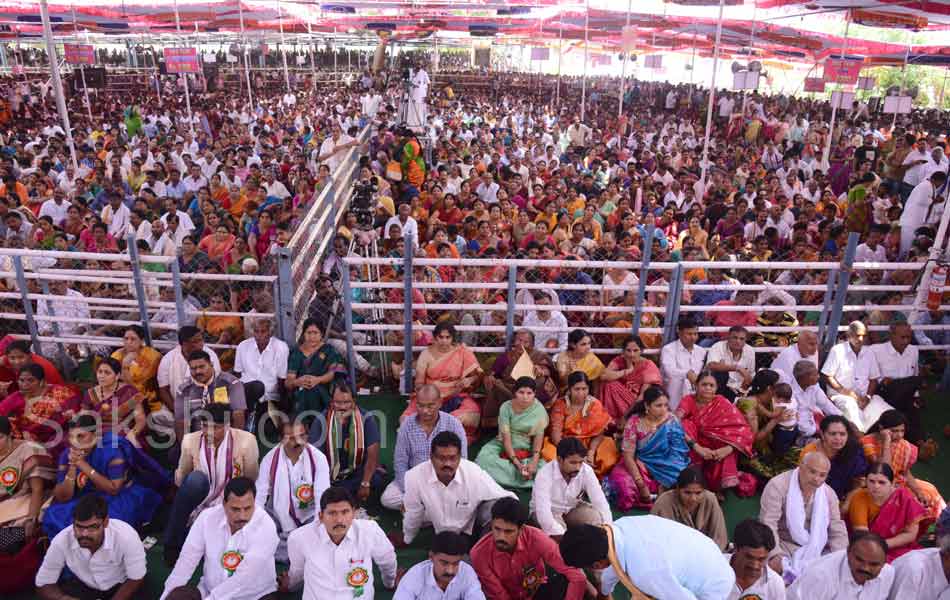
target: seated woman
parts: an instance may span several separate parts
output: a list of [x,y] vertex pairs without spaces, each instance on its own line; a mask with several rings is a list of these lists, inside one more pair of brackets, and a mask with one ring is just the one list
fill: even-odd
[[111,432],[127,439],[136,447],[141,447],[141,440],[146,428],[146,417],[141,395],[135,387],[120,380],[122,369],[120,364],[115,358],[107,357],[101,360],[95,371],[97,385],[90,388],[84,393],[80,406],[81,411],[95,414],[99,419],[103,432]]
[[48,496],[55,473],[52,460],[41,445],[32,442],[13,438],[11,421],[6,417],[0,415],[0,554],[7,554],[17,550],[17,546],[32,539],[39,531],[38,526],[42,506]]
[[548,414],[535,395],[535,381],[529,377],[521,377],[516,381],[513,398],[501,406],[498,419],[498,436],[484,445],[477,456],[476,461],[494,480],[504,487],[530,489],[535,475],[544,462],[541,458],[541,450],[544,439],[544,432],[549,422]]
[[[198,316],[195,324],[203,333],[209,343],[225,345],[236,345],[242,340],[244,331],[244,323],[240,317],[214,314],[210,315],[203,313]],[[233,312],[229,303],[228,295],[224,288],[217,288],[210,294],[208,312],[217,313]],[[220,360],[224,370],[228,370],[233,367],[234,357],[234,350],[228,349],[221,352]]]
[[160,466],[134,447],[125,439],[108,432],[97,435],[97,419],[91,414],[81,414],[71,421],[68,434],[69,446],[61,452],[58,464],[57,483],[53,491],[53,503],[48,506],[43,517],[43,530],[51,538],[71,524],[74,505],[82,496],[94,493],[103,496],[109,505],[109,516],[123,521],[136,528],[149,521],[162,500],[161,495],[146,484],[146,475],[150,476],[149,483],[160,490],[168,484],[168,476]]
[[141,326],[133,325],[126,327],[123,336],[123,346],[112,353],[111,357],[120,363],[122,370],[122,382],[133,386],[141,396],[150,424],[154,425],[159,413],[164,410],[170,420],[172,415],[158,397],[157,376],[158,368],[162,358],[161,353],[146,344],[145,331]]
[[344,360],[333,346],[325,342],[317,319],[310,318],[304,322],[302,334],[297,347],[289,354],[286,383],[286,387],[292,394],[294,410],[298,414],[308,411],[324,411],[330,403],[330,386],[336,374],[345,372]]
[[[481,421],[483,427],[496,428],[499,406],[513,397],[512,389],[517,378],[523,375],[534,377],[537,386],[536,395],[539,401],[547,407],[555,400],[559,392],[556,369],[549,355],[534,348],[535,338],[534,333],[527,329],[516,331],[511,349],[497,358],[493,364],[491,372],[483,381],[487,396],[482,406]],[[533,374],[525,371],[529,367]]]
[[[442,396],[442,410],[456,416],[465,428],[469,443],[474,443],[480,422],[480,408],[469,393],[478,385],[482,370],[473,352],[464,345],[456,343],[457,335],[454,326],[443,322],[435,326],[434,333],[434,342],[420,354],[415,369],[415,384],[416,388],[426,384],[433,384],[438,387]],[[408,407],[400,417],[400,421],[416,413],[414,395]]]
[[651,510],[651,514],[676,521],[691,528],[698,530],[711,539],[724,551],[729,541],[723,512],[714,493],[704,488],[702,476],[698,469],[686,468],[680,474],[677,480],[675,489],[664,492],[658,497]]
[[744,415],[753,433],[755,456],[743,460],[742,464],[762,479],[766,480],[796,466],[800,450],[792,445],[797,434],[797,426],[788,424],[795,421],[795,413],[780,404],[789,404],[791,393],[790,385],[779,383],[779,375],[777,371],[765,369],[757,372],[753,378],[748,391],[748,396],[737,399],[736,406]]
[[687,442],[691,449],[692,465],[701,466],[709,489],[720,494],[726,489],[737,488],[737,492],[746,493],[737,487],[739,483],[738,455],[751,456],[753,438],[752,431],[741,412],[724,397],[716,393],[717,387],[716,379],[710,371],[704,369],[697,377],[696,392],[683,397],[676,411],[687,437]]
[[551,408],[549,436],[542,449],[541,458],[547,462],[555,460],[557,453],[557,445],[563,437],[574,437],[579,439],[588,450],[587,463],[592,466],[599,477],[605,476],[618,461],[620,456],[613,438],[606,435],[606,431],[613,421],[599,400],[590,395],[591,387],[586,374],[577,370],[568,377],[568,392],[566,397],[557,400]]
[[812,452],[820,452],[828,458],[831,464],[826,483],[834,490],[840,501],[847,505],[850,491],[863,487],[863,479],[868,469],[868,464],[862,449],[857,432],[853,426],[845,417],[838,415],[825,416],[819,426],[819,439],[805,446],[801,451],[801,458]]
[[60,373],[51,362],[39,355],[32,352],[30,342],[26,340],[13,340],[8,343],[3,351],[3,356],[0,360],[0,396],[4,397],[8,394],[17,391],[17,376],[20,370],[28,364],[39,364],[43,369],[48,383],[62,385],[64,381]]
[[927,519],[927,511],[907,488],[894,485],[894,471],[885,463],[876,463],[869,468],[867,475],[867,487],[857,490],[850,501],[847,513],[847,523],[853,532],[870,531],[879,535],[887,542],[887,562],[889,563],[906,553],[919,548],[918,538],[923,530],[921,526]]
[[[41,365],[35,363],[24,366],[18,374],[18,391],[7,396],[0,404],[0,414],[10,418],[13,437],[39,443],[45,447],[51,455],[56,454],[65,446],[66,441],[61,434],[72,413],[78,408],[79,398],[72,389],[67,386],[47,383],[45,379],[45,372]],[[52,448],[46,445],[53,442],[58,442]]]
[[927,511],[927,524],[937,519],[946,504],[936,487],[929,482],[915,478],[910,470],[917,461],[918,447],[905,439],[907,424],[905,416],[899,410],[893,409],[884,412],[877,422],[861,440],[865,456],[870,462],[887,464],[894,470],[895,482],[898,486],[908,488]]
[[567,348],[564,352],[560,352],[557,357],[556,365],[562,386],[562,390],[570,374],[576,371],[583,371],[592,382],[598,380],[604,370],[604,366],[597,356],[592,352],[592,338],[584,329],[574,329],[569,333]]
[[689,449],[682,426],[669,409],[669,400],[663,389],[657,386],[650,386],[643,392],[643,400],[632,408],[623,431],[622,453],[623,461],[614,466],[609,476],[609,482],[615,493],[618,508],[625,512],[634,507],[647,508],[651,505],[651,494],[656,494],[674,485],[681,471],[689,465]]
[[662,377],[659,369],[653,361],[643,356],[644,344],[639,336],[630,336],[623,341],[623,353],[612,360],[600,376],[601,384],[600,395],[607,410],[611,417],[620,422],[633,405],[641,401],[644,391],[651,385],[662,385]]

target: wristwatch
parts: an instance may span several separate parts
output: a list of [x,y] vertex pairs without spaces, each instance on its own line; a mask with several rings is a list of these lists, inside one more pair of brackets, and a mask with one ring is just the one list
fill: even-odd
[[364,481],[360,483],[360,487],[368,488],[370,487],[370,483],[366,481]]

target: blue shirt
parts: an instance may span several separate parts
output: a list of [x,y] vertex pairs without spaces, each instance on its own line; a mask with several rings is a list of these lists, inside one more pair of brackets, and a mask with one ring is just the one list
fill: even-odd
[[418,423],[415,415],[405,420],[398,430],[394,456],[395,481],[400,490],[405,490],[404,483],[405,475],[408,470],[429,459],[431,451],[431,443],[433,438],[442,431],[451,431],[458,435],[462,443],[462,458],[467,460],[467,439],[463,426],[457,418],[446,412],[440,411],[438,420],[431,432],[428,436]]
[[393,596],[393,600],[485,600],[485,596],[481,588],[481,584],[473,567],[465,562],[460,562],[458,572],[448,585],[444,592],[437,584],[434,578],[432,560],[427,560],[413,566],[402,578]]
[[[722,600],[729,597],[735,582],[735,574],[716,543],[699,531],[669,519],[651,515],[620,518],[612,524],[616,553],[619,564],[633,583],[647,595],[664,600]],[[620,581],[612,566],[602,574],[602,593],[609,594]]]

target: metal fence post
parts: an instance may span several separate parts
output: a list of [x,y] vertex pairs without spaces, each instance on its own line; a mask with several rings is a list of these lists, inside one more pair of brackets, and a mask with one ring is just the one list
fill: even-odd
[[847,294],[847,289],[850,279],[859,236],[856,232],[850,232],[848,241],[838,274],[838,279],[833,308],[829,317],[828,327],[825,333],[825,339],[821,340],[823,352],[826,355],[836,341],[839,327],[842,319],[843,308]]
[[24,313],[28,330],[31,337],[34,352],[40,353],[39,337],[37,324],[31,301],[29,298],[29,292],[21,255],[13,255],[12,260],[15,268],[17,284],[19,288],[21,295]]
[[355,356],[353,332],[353,320],[352,297],[350,273],[350,267],[345,262],[342,271],[342,288],[345,322],[346,344],[346,355],[349,377],[351,384],[355,386],[356,379]]
[[664,345],[674,340],[676,333],[676,325],[679,312],[680,296],[682,291],[683,277],[684,272],[682,264],[677,264],[671,272],[665,315],[663,344]]
[[517,265],[510,265],[508,275],[507,302],[506,329],[506,349],[512,346],[514,334],[514,323],[516,299]]
[[414,249],[410,235],[404,235],[405,254],[404,261],[404,286],[403,290],[404,316],[404,388],[403,392],[408,395],[414,389],[412,368],[413,352],[413,342],[412,295],[413,261]]
[[[634,315],[632,326],[632,336],[638,336],[643,312],[643,303],[645,299],[646,288],[650,263],[652,256],[652,243],[645,243],[641,264]],[[650,225],[646,230],[646,238],[652,242],[654,234],[654,226]]]
[[[55,310],[50,299],[43,300],[45,301],[49,317],[53,317],[50,322],[52,327],[52,333],[54,337],[59,337],[61,333],[59,325],[55,319]],[[44,279],[39,279],[41,290],[44,295],[50,295],[50,290],[48,281]],[[66,352],[63,342],[56,342],[61,356],[65,356]]]
[[146,296],[141,267],[140,258],[136,242],[136,238],[134,234],[129,234],[127,238],[127,247],[129,253],[135,291],[139,312],[142,327],[145,333],[145,344],[150,346],[152,342],[149,319],[146,303]]
[[277,251],[277,279],[275,283],[277,294],[275,298],[275,305],[277,309],[277,323],[282,339],[290,345],[295,338],[296,330],[295,316],[293,302],[292,257],[290,249],[285,247],[279,247]]
[[179,262],[177,256],[171,263],[172,280],[175,298],[176,307],[177,329],[183,327],[186,322],[186,316],[182,286],[182,282]]
[[[831,302],[834,295],[835,288],[840,270],[840,266],[836,266],[835,268],[830,270],[828,274],[828,278],[826,284],[826,290],[823,299],[823,304],[826,306]],[[819,315],[819,326],[818,337],[819,343],[824,343],[827,327],[828,320],[830,312],[823,309]]]

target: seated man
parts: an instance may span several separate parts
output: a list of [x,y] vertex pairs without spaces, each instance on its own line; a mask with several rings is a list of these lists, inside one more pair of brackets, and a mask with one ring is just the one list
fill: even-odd
[[876,534],[869,532],[856,534],[848,547],[823,556],[810,563],[805,570],[787,590],[786,597],[790,600],[833,600],[847,598],[859,598],[863,600],[886,600],[891,592],[894,579],[894,568],[886,563],[887,547],[886,541]]
[[820,411],[824,416],[835,415],[840,415],[841,411],[830,401],[825,393],[818,384],[819,378],[819,372],[817,367],[811,360],[799,360],[792,369],[793,378],[789,383],[792,388],[792,395],[797,407],[797,421],[800,440],[807,441],[815,437],[817,432],[817,426],[815,412]]
[[182,587],[187,587],[199,563],[204,559],[201,578],[197,587],[203,598],[238,600],[276,599],[277,581],[274,558],[279,539],[273,520],[262,510],[257,507],[255,499],[256,492],[253,480],[247,477],[237,477],[228,481],[223,490],[223,503],[202,512],[191,527],[179,557],[165,583],[162,600],[166,600],[170,593]]
[[732,401],[744,395],[750,384],[755,373],[755,353],[752,347],[746,343],[748,336],[747,330],[741,326],[734,326],[729,329],[728,338],[712,345],[707,354],[706,368],[713,373],[719,385],[718,392]]
[[340,486],[345,488],[362,503],[366,502],[374,489],[378,490],[382,483],[382,477],[378,470],[380,435],[378,423],[374,415],[361,413],[354,399],[352,389],[343,379],[338,378],[334,383],[330,406],[312,423],[309,440],[312,445],[320,442],[329,462],[331,486]]
[[938,520],[936,528],[937,547],[914,550],[896,559],[892,564],[895,574],[894,581],[889,600],[901,600],[905,598],[923,599],[928,598],[945,598],[950,587],[950,509],[944,509]]
[[796,343],[788,346],[781,351],[772,362],[770,368],[780,373],[783,381],[789,382],[793,376],[793,368],[798,361],[806,360],[813,363],[816,368],[818,367],[818,338],[816,333],[810,330],[805,330],[800,332]]
[[376,521],[355,518],[357,502],[345,487],[330,487],[321,495],[319,519],[295,530],[288,538],[290,569],[280,577],[280,591],[285,593],[299,587],[303,582],[303,599],[320,600],[332,598],[370,600],[374,599],[374,564],[378,567],[385,589],[394,589],[397,576],[395,550]]
[[769,559],[769,566],[784,577],[785,583],[790,583],[804,572],[810,563],[816,560],[823,554],[843,549],[848,545],[848,535],[846,526],[840,515],[837,496],[832,488],[825,483],[830,469],[830,462],[826,456],[818,451],[806,454],[798,468],[773,477],[765,487],[761,499],[760,520],[772,529],[776,542]]
[[303,421],[292,417],[285,417],[280,424],[282,439],[280,444],[265,455],[260,465],[256,486],[257,491],[256,498],[259,505],[268,512],[275,521],[280,537],[276,558],[277,562],[288,562],[286,545],[289,534],[296,529],[312,521],[315,515],[315,501],[329,486],[329,466],[326,458],[320,450],[307,443],[308,429]]
[[170,565],[176,561],[187,533],[187,527],[203,510],[221,504],[226,484],[234,477],[247,477],[253,481],[258,475],[258,445],[254,435],[242,430],[230,427],[230,408],[223,404],[211,404],[203,412],[201,430],[187,434],[182,441],[179,463],[175,473],[175,482],[179,487],[172,504],[165,533],[164,545],[165,561]]
[[461,453],[463,459],[467,459],[467,441],[464,429],[460,421],[454,416],[438,409],[441,405],[441,395],[438,388],[430,383],[418,388],[416,395],[417,414],[405,419],[399,427],[394,454],[394,480],[385,487],[380,500],[383,506],[392,510],[402,510],[405,487],[405,474],[411,469],[429,459],[433,438],[444,431],[450,431],[459,436],[462,442]]
[[485,600],[477,574],[471,566],[461,559],[468,551],[468,540],[463,536],[447,531],[435,534],[428,554],[429,559],[415,565],[407,571],[400,581],[392,600],[428,600],[432,598],[443,600]]
[[191,354],[197,351],[205,351],[210,358],[215,373],[221,372],[220,362],[213,349],[204,346],[203,333],[196,327],[187,325],[180,328],[178,335],[178,346],[166,353],[160,361],[157,373],[157,383],[159,390],[159,398],[165,407],[158,416],[153,412],[149,414],[150,420],[156,423],[165,425],[170,429],[174,423],[174,412],[177,394],[185,384],[191,382],[191,373],[188,358]]
[[234,372],[244,384],[247,402],[252,420],[248,427],[251,432],[255,431],[259,415],[266,411],[266,405],[258,405],[259,401],[266,402],[279,402],[284,391],[289,355],[289,348],[285,342],[272,336],[273,322],[270,318],[259,318],[254,320],[252,327],[253,337],[243,341],[238,345],[235,356]]
[[477,574],[486,597],[492,599],[509,598],[543,600],[581,600],[587,590],[592,596],[596,593],[581,569],[568,567],[562,559],[556,543],[540,530],[527,524],[528,512],[516,498],[502,498],[492,507],[491,531],[478,541],[471,551],[471,562]]
[[504,489],[475,463],[461,457],[464,437],[450,431],[437,434],[431,443],[430,460],[416,466],[406,474],[405,508],[402,535],[394,531],[389,538],[398,546],[411,543],[424,523],[431,523],[436,533],[443,531],[451,531],[471,536],[476,525],[479,530],[490,520],[492,505],[502,497],[515,498],[515,494]]
[[663,380],[667,385],[667,389],[671,410],[675,410],[683,396],[694,393],[697,376],[703,369],[707,351],[696,343],[699,337],[697,325],[690,318],[682,318],[677,324],[678,339],[663,346],[661,350],[660,365]]
[[831,393],[830,400],[841,410],[843,415],[862,433],[866,432],[878,419],[883,412],[893,408],[875,393],[879,376],[876,362],[870,347],[864,346],[867,335],[867,327],[860,321],[854,321],[848,327],[847,340],[833,346],[822,368],[821,373]]
[[[59,532],[52,540],[35,581],[38,597],[44,600],[71,598],[82,600],[108,599],[117,600],[131,600],[138,597],[146,574],[146,556],[143,544],[134,528],[121,520],[109,519],[107,502],[100,496],[88,495],[77,502],[73,511],[73,524]],[[65,567],[75,577],[58,584]]]
[[785,600],[786,589],[782,577],[767,565],[768,556],[775,546],[775,540],[770,528],[758,520],[747,519],[737,524],[733,534],[734,552],[726,555],[736,577],[736,582],[727,600],[736,600],[757,598],[761,600]]
[[216,371],[210,355],[203,349],[190,353],[187,358],[190,371],[190,379],[182,385],[175,397],[174,411],[177,439],[183,439],[185,435],[199,430],[201,426],[199,415],[201,409],[205,409],[213,403],[231,407],[233,427],[243,430],[246,417],[246,404],[244,386],[236,377],[228,373]]
[[919,392],[922,382],[919,372],[919,351],[917,346],[911,344],[913,333],[910,325],[906,323],[895,323],[890,326],[889,340],[879,344],[874,344],[870,348],[874,357],[880,378],[877,382],[877,391],[884,401],[903,413],[908,422],[906,438],[909,442],[916,444],[922,441],[923,433],[920,417],[921,411],[921,402]]
[[565,561],[572,566],[587,568],[606,568],[601,577],[601,594],[610,595],[618,583],[622,583],[633,598],[681,599],[722,600],[728,596],[735,582],[735,576],[726,559],[715,542],[701,532],[669,519],[652,515],[623,517],[605,526],[582,525],[568,528],[560,543],[560,548]]
[[583,524],[600,525],[612,522],[611,510],[599,481],[592,467],[585,462],[588,451],[578,438],[567,437],[560,440],[557,446],[557,459],[544,465],[537,473],[532,491],[530,506],[535,519],[545,533],[558,540],[570,526]]

